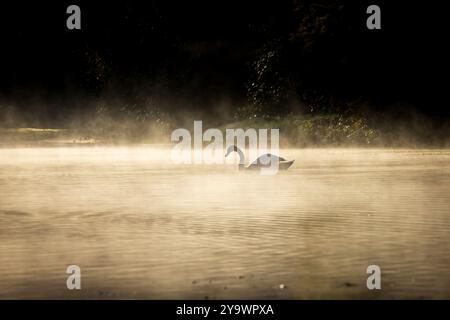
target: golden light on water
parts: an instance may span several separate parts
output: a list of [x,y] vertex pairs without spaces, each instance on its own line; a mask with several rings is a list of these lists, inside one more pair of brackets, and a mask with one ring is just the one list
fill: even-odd
[[[380,265],[383,271],[383,289],[376,295],[381,298],[450,298],[449,283],[450,215],[450,150],[370,149],[283,149],[279,154],[296,161],[290,169],[271,177],[238,171],[236,165],[173,165],[170,160],[170,147],[139,146],[134,147],[0,148],[0,292],[0,298],[229,298],[365,298],[374,295],[366,289],[366,267],[371,264]],[[67,265],[78,264],[83,272],[83,290],[75,293],[65,289]]]

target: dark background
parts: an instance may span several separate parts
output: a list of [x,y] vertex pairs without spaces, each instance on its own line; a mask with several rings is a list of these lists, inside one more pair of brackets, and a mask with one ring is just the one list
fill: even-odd
[[[216,110],[221,101],[226,101],[230,115],[240,106],[249,105],[264,114],[355,112],[348,106],[365,105],[378,112],[401,108],[424,114],[436,120],[447,119],[450,114],[446,97],[447,82],[447,55],[445,44],[448,40],[447,25],[442,2],[380,1],[319,1],[283,0],[262,2],[257,0],[177,1],[55,1],[10,1],[0,6],[0,107],[11,106],[28,117],[49,124],[61,124],[75,113],[90,113],[100,99],[143,105],[152,102],[168,112],[184,109],[202,111]],[[82,30],[67,30],[66,25],[66,7],[74,3],[81,7]],[[366,29],[366,7],[374,3],[381,7],[382,30]]]

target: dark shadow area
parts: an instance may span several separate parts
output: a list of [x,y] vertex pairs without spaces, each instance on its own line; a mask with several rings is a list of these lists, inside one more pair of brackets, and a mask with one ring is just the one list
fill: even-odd
[[[75,2],[28,1],[3,4],[0,10],[0,36],[2,43],[0,63],[0,120],[2,127],[81,128],[121,123],[127,128],[144,128],[130,134],[133,138],[148,134],[148,126],[176,127],[195,118],[202,119],[215,126],[256,118],[268,120],[327,117],[343,117],[353,124],[361,119],[372,129],[380,131],[394,131],[398,121],[403,126],[414,128],[409,119],[421,119],[428,124],[425,135],[419,130],[413,130],[425,144],[430,135],[443,135],[441,128],[448,126],[449,111],[446,96],[447,52],[445,42],[448,36],[441,3],[411,3],[407,1],[377,1],[382,13],[382,30],[367,30],[366,25],[368,1],[354,2],[340,0],[238,1],[138,1],[116,2],[79,0]],[[66,7],[75,3],[81,7],[82,30],[68,30],[66,26]]]

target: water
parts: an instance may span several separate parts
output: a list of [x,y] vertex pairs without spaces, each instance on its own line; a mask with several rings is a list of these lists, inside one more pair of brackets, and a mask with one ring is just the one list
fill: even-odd
[[[280,155],[297,161],[288,171],[271,176],[240,172],[233,165],[199,166],[177,166],[170,163],[169,148],[141,147],[27,148],[0,149],[0,298],[37,298],[154,299],[287,298],[292,299],[349,298],[450,298],[450,150],[327,149],[283,150]],[[82,274],[82,290],[66,290],[66,267],[73,264],[80,265]],[[382,290],[368,290],[366,268],[373,264],[379,265],[382,273]]]

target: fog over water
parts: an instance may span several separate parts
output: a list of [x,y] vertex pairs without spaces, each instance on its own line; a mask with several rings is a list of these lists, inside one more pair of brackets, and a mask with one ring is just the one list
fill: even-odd
[[[280,156],[296,160],[291,168],[274,176],[264,176],[254,172],[239,172],[236,165],[175,165],[170,162],[170,148],[145,145],[132,147],[0,148],[0,298],[151,298],[155,299],[176,298],[211,299],[232,298],[450,298],[450,196],[450,149],[280,149]],[[80,265],[82,274],[82,290],[66,290],[66,267],[73,264]],[[371,264],[379,265],[382,272],[382,290],[368,290],[366,268]]]

